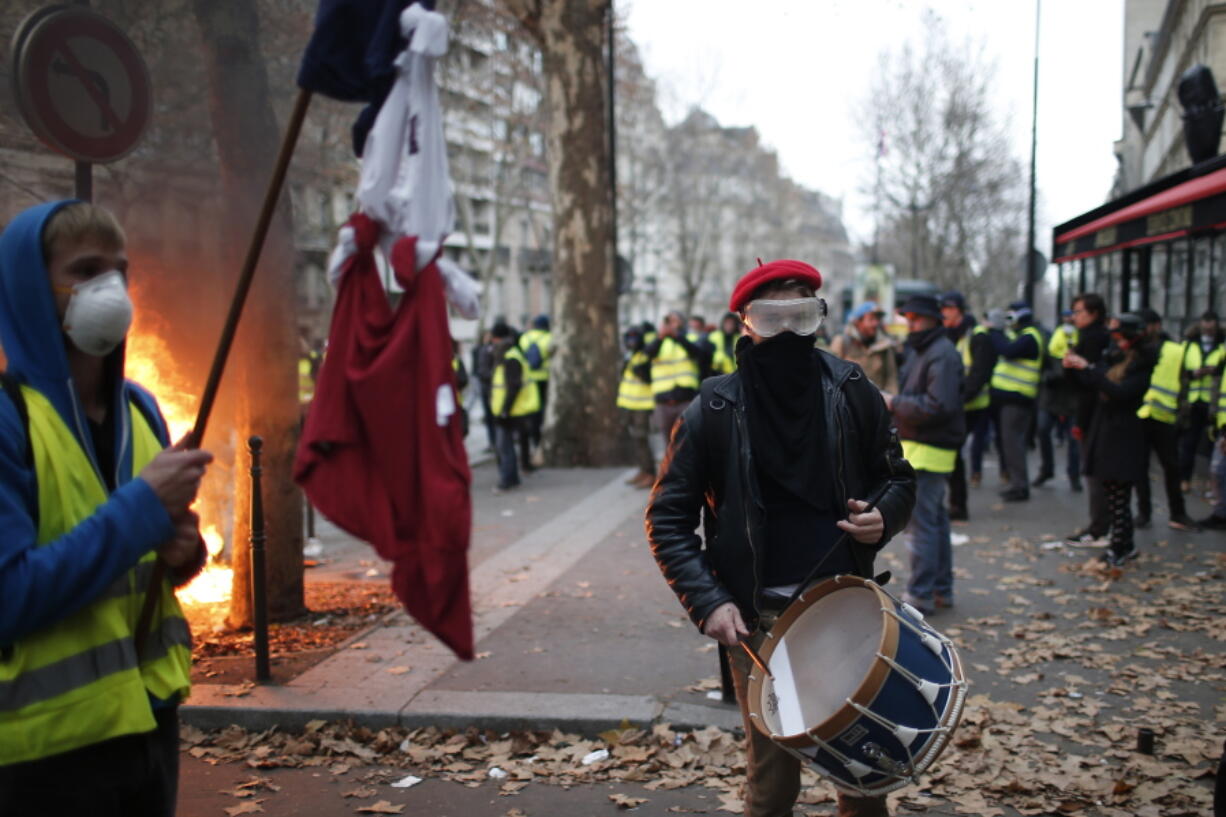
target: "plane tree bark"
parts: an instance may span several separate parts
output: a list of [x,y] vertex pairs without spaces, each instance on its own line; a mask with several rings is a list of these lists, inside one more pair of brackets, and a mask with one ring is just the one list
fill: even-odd
[[546,424],[545,453],[548,463],[559,466],[594,466],[610,464],[617,458],[618,425],[615,405],[619,356],[613,238],[612,183],[609,170],[607,75],[604,50],[609,0],[503,0],[504,5],[537,43],[542,51],[547,112],[546,143],[553,211],[554,351]]

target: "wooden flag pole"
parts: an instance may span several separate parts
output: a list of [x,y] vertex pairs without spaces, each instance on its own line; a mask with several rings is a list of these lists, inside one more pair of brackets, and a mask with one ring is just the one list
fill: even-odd
[[[300,87],[279,151],[272,175],[239,278],[236,289],[211,367],[194,428],[184,441],[185,447],[192,449],[200,447],[216,397],[245,303],[272,219],[303,124],[312,93]],[[134,633],[134,641],[138,657],[142,653],[165,574],[165,562],[159,558],[155,563]]]
[[312,95],[310,91],[300,88],[280,148],[274,169],[239,278],[227,318],[221,334],[203,394],[195,425],[186,442],[187,448],[197,448],[201,445],[247,297],[274,213],[283,188],[288,169]]

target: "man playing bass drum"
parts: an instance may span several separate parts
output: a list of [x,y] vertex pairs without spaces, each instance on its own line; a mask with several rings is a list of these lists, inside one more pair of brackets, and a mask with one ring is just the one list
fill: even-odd
[[[747,691],[748,660],[737,644],[743,638],[756,648],[775,621],[793,588],[820,564],[817,578],[845,572],[871,578],[874,554],[907,525],[915,500],[915,475],[905,460],[880,394],[859,367],[814,348],[814,336],[825,314],[825,303],[815,295],[822,281],[819,271],[801,261],[779,260],[758,267],[743,276],[733,292],[729,308],[741,316],[748,334],[737,343],[737,372],[708,379],[677,424],[646,514],[647,534],[660,569],[700,631],[730,648],[737,695],[745,722],[747,762],[746,815],[774,817],[789,814],[800,791],[800,761],[760,733],[749,721]],[[839,795],[839,816],[876,817],[888,814],[884,798]],[[854,541],[849,547],[834,547],[843,531]],[[706,542],[696,532],[701,514]],[[866,499],[881,494],[871,511]]]

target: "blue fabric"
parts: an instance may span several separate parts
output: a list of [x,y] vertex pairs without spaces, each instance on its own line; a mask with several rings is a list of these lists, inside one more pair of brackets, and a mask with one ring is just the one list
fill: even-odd
[[1226,455],[1223,455],[1220,445],[1215,442],[1212,448],[1211,463],[1211,472],[1215,485],[1215,499],[1211,514],[1220,518],[1226,518]]
[[[302,59],[297,80],[301,88],[343,101],[369,103],[361,112],[353,127],[352,139],[355,154],[361,156],[367,135],[394,82],[396,71],[393,61],[407,45],[400,33],[399,16],[409,4],[410,0],[320,0],[316,16],[315,27]],[[434,10],[435,0],[417,0],[427,9]]]
[[[9,644],[84,607],[150,550],[173,535],[173,526],[164,508],[145,480],[133,479],[131,443],[115,447],[121,451],[115,490],[95,514],[62,537],[37,548],[37,489],[35,473],[27,464],[27,432],[7,391],[0,399],[0,645]],[[11,375],[45,394],[90,457],[95,451],[82,410],[71,383],[68,360],[42,253],[41,238],[47,219],[67,201],[33,207],[17,216],[0,236],[0,338]],[[166,443],[166,431],[151,395],[126,381],[113,392],[112,411],[125,410],[129,398],[150,407],[159,439]],[[123,346],[119,348],[112,363],[122,367]]]
[[998,355],[1007,359],[1033,359],[1039,356],[1040,350],[1034,338],[1028,334],[1020,335],[1012,342],[1001,332],[990,332],[989,337]]
[[539,369],[544,361],[538,343],[531,343],[525,353],[525,357],[531,369]]
[[934,609],[934,594],[938,594],[952,604],[953,598],[952,552],[950,522],[944,499],[947,475],[916,470],[916,502],[908,528],[908,549],[910,556],[910,574],[907,586],[907,595],[917,600],[924,609]]
[[518,423],[515,418],[494,419],[495,450],[499,476],[499,487],[504,488],[514,487],[520,483],[515,447]]

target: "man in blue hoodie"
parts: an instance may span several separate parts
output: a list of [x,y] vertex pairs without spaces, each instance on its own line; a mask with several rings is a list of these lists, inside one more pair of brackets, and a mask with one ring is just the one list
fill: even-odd
[[190,635],[171,585],[185,582],[201,568],[206,554],[191,507],[211,454],[168,446],[167,429],[152,395],[124,378],[124,340],[132,315],[123,232],[109,212],[82,202],[58,202],[34,207],[18,215],[0,235],[0,339],[8,366],[0,393],[0,814],[173,815],[177,788],[177,706],[190,689]]

